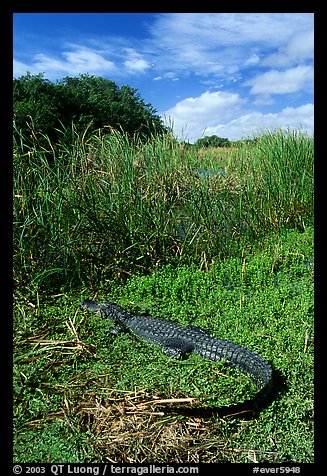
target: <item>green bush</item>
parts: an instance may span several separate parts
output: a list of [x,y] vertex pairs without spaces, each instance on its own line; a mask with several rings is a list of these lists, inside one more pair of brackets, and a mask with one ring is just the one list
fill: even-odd
[[229,147],[231,146],[231,142],[226,138],[222,138],[215,135],[211,135],[213,136],[206,136],[197,140],[194,145],[197,147]]
[[[33,75],[29,74],[13,80],[13,92],[14,114],[16,129],[25,135],[25,140],[29,137],[29,145],[46,146],[44,135],[50,138],[53,145],[59,141],[69,143],[71,134],[65,135],[64,131],[69,131],[72,121],[79,133],[83,133],[88,125],[92,124],[92,130],[107,127],[103,131],[110,131],[110,127],[120,128],[131,136],[149,137],[153,132],[162,132],[166,130],[160,118],[151,104],[146,104],[136,90],[126,85],[120,87],[113,81],[98,77],[83,74],[78,77],[66,77],[54,83],[44,78],[43,74]],[[33,134],[30,134],[32,125]]]

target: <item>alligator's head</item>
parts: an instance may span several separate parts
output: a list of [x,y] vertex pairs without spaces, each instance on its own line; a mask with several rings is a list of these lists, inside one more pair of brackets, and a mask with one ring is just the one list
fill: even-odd
[[92,312],[96,312],[94,313],[100,314],[100,309],[101,311],[102,306],[99,302],[95,301],[87,300],[83,300],[82,299],[81,304],[82,309],[86,309]]
[[102,304],[96,301],[86,300],[82,300],[81,305],[82,309],[86,309],[97,314],[98,316],[108,318],[115,323],[121,323],[122,319],[121,314],[116,311],[122,309],[114,303],[106,300]]

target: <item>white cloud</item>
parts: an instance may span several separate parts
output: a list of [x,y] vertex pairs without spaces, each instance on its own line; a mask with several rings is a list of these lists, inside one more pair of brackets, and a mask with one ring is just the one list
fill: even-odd
[[169,121],[173,121],[174,131],[178,137],[186,136],[191,141],[196,140],[210,127],[224,120],[232,119],[240,110],[241,106],[244,102],[237,93],[217,92],[212,92],[206,91],[198,97],[189,97],[179,102],[172,108],[166,111],[163,115]]
[[194,49],[206,47],[211,49],[218,44],[239,45],[261,42],[266,44],[281,45],[287,40],[291,38],[294,30],[305,29],[312,25],[313,15],[305,14],[251,13],[175,13],[159,15],[151,28],[153,38],[160,38],[162,46],[190,46],[190,40],[194,42]]
[[150,68],[150,64],[143,58],[141,54],[134,50],[130,48],[126,49],[126,50],[128,57],[129,58],[124,61],[124,65],[129,71],[142,73],[143,72]]
[[263,60],[263,65],[270,66],[278,67],[282,67],[300,62],[303,62],[309,60],[313,60],[314,54],[314,34],[313,29],[309,29],[311,30],[297,32],[291,37],[287,44],[279,48],[278,52],[272,54],[267,57]]
[[[129,81],[133,77],[146,73],[152,78],[154,107],[156,95],[163,105],[166,96],[173,94],[166,85],[179,80],[182,88],[174,93],[183,97],[183,85],[189,91],[192,85],[200,84],[209,90],[197,97],[190,97],[182,100],[162,115],[173,120],[176,134],[181,138],[183,130],[191,142],[203,135],[215,134],[232,139],[250,135],[261,127],[281,127],[285,124],[296,127],[300,124],[312,131],[313,125],[313,107],[310,103],[297,108],[282,106],[280,112],[266,113],[268,105],[274,104],[277,94],[280,102],[287,100],[286,94],[297,94],[299,100],[301,93],[313,91],[313,13],[165,13],[156,15],[151,14],[147,36],[138,41],[129,36],[81,36],[75,42],[56,38],[56,51],[54,55],[52,42],[41,41],[37,35],[34,44],[15,46],[14,76],[20,76],[29,71],[33,74],[44,71],[47,79],[52,79],[85,73]],[[251,104],[241,97],[246,92],[250,92]],[[265,112],[259,112],[261,106],[265,106]],[[240,89],[240,85],[248,87]]]
[[252,103],[252,105],[260,106],[264,106],[271,105],[275,103],[274,99],[269,95],[271,94],[261,94],[263,95],[258,95]]
[[305,89],[313,89],[313,80],[314,72],[312,66],[299,65],[299,66],[285,70],[285,71],[272,70],[258,75],[242,84],[252,86],[250,90],[250,94],[280,94],[293,93]]
[[146,42],[147,53],[153,56],[157,71],[161,72],[170,69],[204,76],[215,75],[222,77],[237,73],[244,66],[252,66],[259,64],[264,55],[271,55],[277,52],[285,54],[289,58],[295,53],[303,58],[307,55],[304,46],[301,54],[300,46],[307,38],[295,35],[300,31],[313,32],[313,14],[289,13],[283,14],[271,13],[175,13],[159,15],[150,30],[151,36]]
[[[148,32],[136,49],[132,38],[125,36],[101,36],[79,37],[76,42],[58,38],[56,44],[59,54],[54,54],[45,49],[51,40],[42,45],[43,53],[40,53],[40,39],[26,49],[25,45],[15,46],[16,70],[23,61],[27,64],[27,69],[33,73],[44,71],[46,76],[51,78],[88,72],[94,74],[122,77],[153,71],[155,79],[163,78],[170,79],[164,74],[174,74],[173,81],[194,75],[207,79],[214,77],[229,84],[243,80],[243,68],[271,67],[275,68],[291,66],[298,61],[303,62],[312,56],[313,14],[307,13],[165,13],[151,16]],[[21,50],[25,57],[18,56]],[[29,61],[25,60],[28,53]]]
[[281,111],[272,113],[263,113],[253,110],[245,110],[245,101],[237,94],[222,92],[206,92],[200,96],[185,99],[179,102],[172,108],[166,111],[163,116],[169,124],[173,126],[174,132],[178,138],[193,142],[204,135],[216,135],[229,138],[231,140],[237,140],[246,137],[251,137],[265,129],[286,128],[295,129],[302,128],[313,134],[313,104],[308,104],[298,107],[285,107]]
[[42,72],[45,72],[48,79],[52,79],[60,77],[64,75],[76,75],[87,72],[91,74],[101,74],[113,72],[116,68],[114,63],[106,59],[96,52],[84,47],[80,47],[73,51],[62,51],[59,58],[41,53],[36,54],[28,65],[18,61],[14,62],[14,76],[18,76],[26,73],[27,70],[34,74]]
[[242,115],[229,122],[218,125],[214,127],[209,127],[206,131],[206,135],[217,135],[221,137],[226,137],[232,140],[238,140],[242,138],[253,137],[261,133],[266,130],[273,130],[278,128],[296,130],[302,130],[312,135],[314,130],[314,108],[313,104],[306,104],[299,107],[287,107],[276,113],[262,113],[254,111]]
[[25,75],[27,71],[30,71],[31,73],[30,65],[27,64],[21,61],[15,60],[14,58],[13,63],[13,76],[15,77],[19,77]]
[[154,77],[153,80],[156,81],[164,79],[167,79],[173,81],[178,81],[179,79],[175,74],[174,72],[170,71],[169,71],[160,76]]
[[139,52],[123,44],[119,37],[116,45],[110,45],[103,41],[101,49],[97,45],[97,41],[93,40],[85,43],[94,45],[92,47],[74,43],[66,43],[60,53],[55,55],[50,53],[39,53],[31,54],[29,62],[14,61],[14,75],[15,77],[25,74],[27,70],[34,74],[44,72],[46,77],[51,80],[59,78],[65,75],[77,75],[81,73],[86,73],[103,76],[113,75],[118,76],[143,73],[152,66]]
[[252,66],[257,64],[260,60],[259,56],[257,54],[253,53],[245,62],[244,65],[247,66]]

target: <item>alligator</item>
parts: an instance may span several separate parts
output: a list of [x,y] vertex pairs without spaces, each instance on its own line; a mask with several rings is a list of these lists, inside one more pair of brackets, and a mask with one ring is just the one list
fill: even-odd
[[231,367],[236,368],[248,375],[255,383],[260,395],[260,401],[271,392],[272,384],[272,369],[268,361],[255,352],[246,347],[231,341],[219,339],[211,335],[207,329],[195,326],[181,326],[174,322],[161,318],[155,318],[149,315],[133,315],[113,302],[107,301],[100,303],[96,301],[84,300],[80,303],[82,308],[94,312],[100,316],[113,322],[115,326],[112,331],[115,335],[121,332],[129,332],[148,342],[158,345],[167,356],[178,358],[183,358],[190,353],[197,354],[211,361],[224,361]]

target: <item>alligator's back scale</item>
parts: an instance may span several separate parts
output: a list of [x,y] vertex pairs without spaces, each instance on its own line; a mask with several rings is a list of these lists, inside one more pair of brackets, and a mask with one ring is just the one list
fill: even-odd
[[224,360],[230,366],[238,369],[249,376],[253,380],[263,396],[267,395],[271,389],[272,383],[272,368],[266,360],[252,350],[230,341],[217,339],[209,334],[207,330],[194,326],[182,326],[170,321],[160,318],[156,318],[146,315],[132,315],[113,302],[106,301],[102,304],[95,301],[84,300],[81,304],[82,308],[95,312],[102,317],[110,319],[115,325],[114,334],[121,331],[131,332],[144,340],[159,346],[167,356],[180,358],[189,353],[197,354],[209,360],[216,361]]

